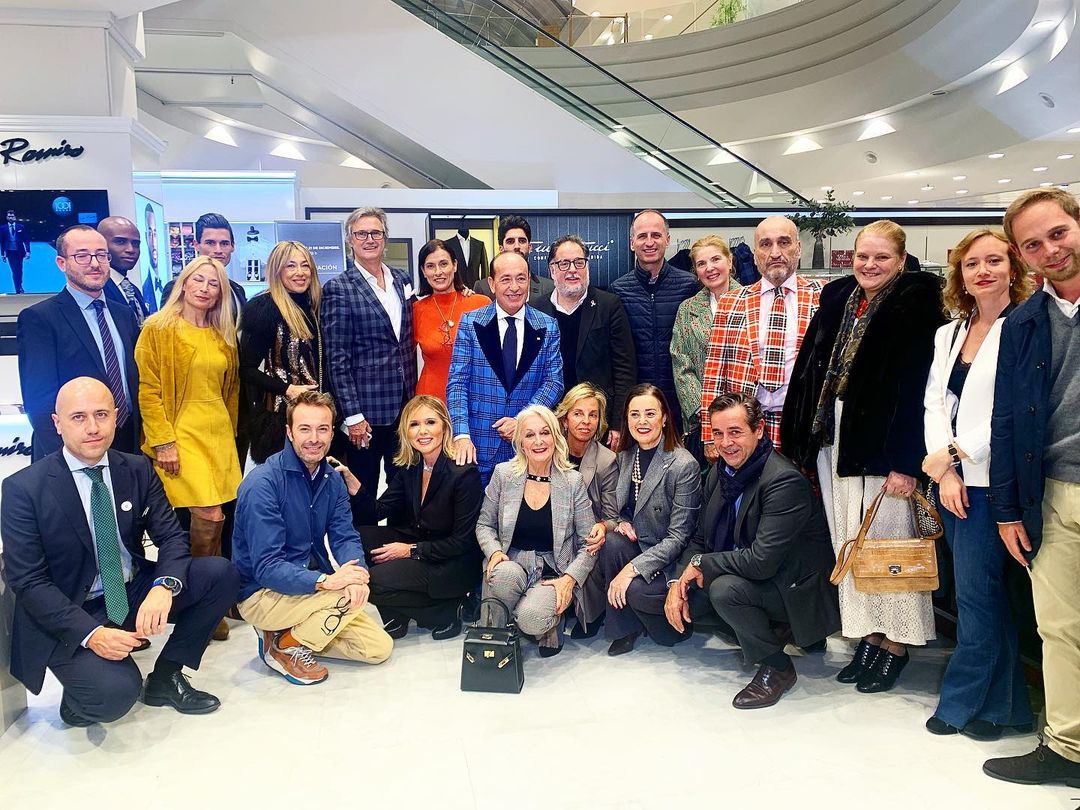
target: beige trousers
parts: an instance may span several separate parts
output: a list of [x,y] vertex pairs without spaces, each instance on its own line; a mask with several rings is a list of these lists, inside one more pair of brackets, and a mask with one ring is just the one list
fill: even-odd
[[322,656],[371,663],[381,663],[390,657],[394,642],[383,629],[383,623],[375,606],[370,604],[352,611],[347,608],[347,599],[341,591],[321,591],[308,595],[284,595],[265,588],[256,592],[238,605],[243,618],[259,630],[275,631],[289,629],[300,643]]
[[1045,689],[1047,726],[1044,735],[1046,743],[1057,753],[1069,760],[1080,763],[1080,484],[1046,479],[1043,503],[1043,533],[1041,547],[1030,568],[1038,630],[1043,641],[1043,672]]

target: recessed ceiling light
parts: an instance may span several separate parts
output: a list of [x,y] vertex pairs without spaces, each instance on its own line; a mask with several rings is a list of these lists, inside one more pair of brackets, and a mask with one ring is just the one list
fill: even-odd
[[596,18],[600,16],[600,12],[598,11],[592,11],[590,15],[591,17]]
[[934,185],[924,185],[921,189],[921,190],[926,191],[930,191],[934,189]]
[[1048,170],[1048,166],[1037,166],[1039,167],[1034,167],[1032,171],[1035,172],[1044,172]]
[[992,160],[1004,158],[1005,154],[1003,153],[997,152],[995,153],[990,153],[987,157]]
[[374,167],[357,157],[352,155],[348,155],[345,160],[341,162],[340,166],[348,168],[355,168],[360,169],[373,170]]
[[967,189],[960,189],[955,192],[956,195],[964,195],[968,193],[969,193]]
[[869,122],[857,139],[858,141],[862,141],[893,133],[895,132],[895,128],[882,119],[876,119]]
[[285,141],[280,144],[269,153],[275,156],[297,160],[307,160],[292,142]]
[[907,171],[909,172],[905,172],[904,176],[907,177],[914,177],[918,176],[919,173],[916,171]]
[[709,166],[728,164],[737,162],[737,158],[726,150],[718,149],[716,154],[708,163]]
[[1080,134],[1080,127],[1073,127],[1066,130],[1067,134]]
[[889,201],[893,199],[893,195],[885,195],[880,198],[883,201]]
[[833,190],[833,186],[823,186],[819,188],[822,191],[828,192]]
[[852,196],[863,196],[865,192],[860,190],[857,190],[852,192]]
[[1053,20],[1041,20],[1032,24],[1030,28],[1037,29],[1051,27],[1057,24],[1057,21]]
[[961,181],[967,179],[967,175],[957,175],[952,177],[952,180],[957,181]]
[[647,34],[644,36],[644,40],[649,41],[653,39],[653,35],[651,34]]
[[1039,184],[1039,186],[1044,188],[1053,186],[1055,184],[1051,182],[1043,182]]
[[908,200],[907,202],[909,205],[918,204],[920,200],[914,199],[912,200]]
[[996,94],[1001,94],[1015,87],[1027,79],[1028,75],[1018,62],[1009,66],[1004,72],[1002,82]]
[[203,136],[208,139],[229,146],[236,147],[237,144],[229,131],[223,125],[215,125]]
[[819,150],[822,148],[820,144],[806,136],[797,138],[782,154],[789,155]]
[[673,15],[669,14],[668,14],[663,17],[664,22],[669,22],[673,20]]
[[1012,182],[1011,178],[1003,178],[996,181],[1000,184],[1007,184],[1011,182]]
[[1062,160],[1066,160],[1071,159],[1075,156],[1069,152],[1064,154],[1057,155],[1057,159]]

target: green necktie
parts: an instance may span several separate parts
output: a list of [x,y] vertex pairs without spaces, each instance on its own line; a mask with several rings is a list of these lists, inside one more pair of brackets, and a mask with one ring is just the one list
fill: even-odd
[[103,467],[97,466],[81,469],[92,480],[91,497],[91,512],[93,520],[97,558],[104,594],[107,615],[110,621],[119,626],[126,620],[129,610],[116,519],[110,492],[103,479]]

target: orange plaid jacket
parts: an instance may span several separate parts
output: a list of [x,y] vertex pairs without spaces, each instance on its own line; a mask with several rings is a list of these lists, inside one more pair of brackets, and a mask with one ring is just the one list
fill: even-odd
[[[747,395],[756,395],[761,376],[759,359],[761,281],[727,293],[720,299],[709,339],[703,377],[701,414],[702,442],[712,442],[711,425],[706,415],[709,404],[721,393],[729,391],[741,391]],[[798,352],[809,324],[819,305],[821,285],[818,281],[797,275],[797,323],[796,352]]]

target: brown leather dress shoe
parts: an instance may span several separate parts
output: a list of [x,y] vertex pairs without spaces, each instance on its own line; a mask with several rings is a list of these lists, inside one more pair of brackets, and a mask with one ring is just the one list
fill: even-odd
[[738,709],[757,709],[771,706],[778,702],[784,693],[793,687],[797,680],[797,674],[794,668],[784,671],[763,664],[759,669],[750,683],[736,695],[733,701],[733,706]]

